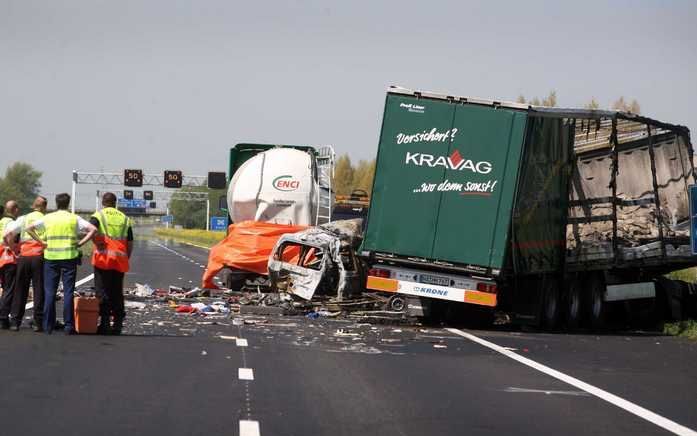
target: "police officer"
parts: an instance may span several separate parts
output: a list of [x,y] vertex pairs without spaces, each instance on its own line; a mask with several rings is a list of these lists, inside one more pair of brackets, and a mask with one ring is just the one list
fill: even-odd
[[[45,197],[37,196],[32,205],[33,211],[28,214],[21,216],[5,227],[5,234],[9,243],[13,242],[16,236],[20,236],[19,241],[19,256],[17,260],[17,274],[15,296],[12,304],[11,315],[13,319],[17,320],[17,325],[12,327],[19,327],[24,316],[26,304],[28,299],[30,284],[33,288],[33,331],[38,332],[44,331],[42,327],[44,302],[44,289],[43,270],[44,266],[43,247],[41,243],[33,240],[26,231],[26,227],[43,218],[46,211],[47,201]],[[37,234],[42,240],[45,236],[44,231],[37,229]]]
[[[93,241],[94,245],[93,249],[92,262],[94,269],[95,288],[100,298],[100,324],[97,332],[103,334],[113,334],[117,335],[121,333],[125,316],[123,288],[124,275],[129,269],[129,260],[132,252],[133,242],[133,233],[130,219],[116,208],[116,195],[108,191],[102,197],[102,209],[95,212],[89,222],[99,229]],[[113,316],[113,325],[109,322]]]
[[[70,194],[62,193],[55,196],[57,211],[46,215],[41,219],[26,227],[27,233],[35,240],[42,243],[44,248],[44,289],[45,293],[43,323],[44,330],[50,335],[53,331],[56,317],[55,302],[59,279],[63,282],[64,304],[63,316],[65,334],[74,334],[73,296],[75,285],[77,268],[81,255],[78,249],[94,237],[98,229],[82,218],[67,211],[70,201]],[[45,236],[43,240],[37,235],[37,230],[43,230]],[[79,239],[80,233],[87,233],[83,238]]]
[[[15,250],[13,249],[12,244],[6,242],[5,233],[5,227],[16,219],[19,211],[17,201],[11,200],[6,202],[4,209],[4,215],[0,221],[0,275],[2,276],[3,292],[0,302],[0,329],[6,330],[10,328],[10,313],[13,301],[15,299],[17,263]],[[12,328],[18,331],[18,320],[12,319]]]

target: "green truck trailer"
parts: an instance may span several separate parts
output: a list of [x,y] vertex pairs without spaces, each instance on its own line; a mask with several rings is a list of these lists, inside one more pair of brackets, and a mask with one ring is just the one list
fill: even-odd
[[695,183],[689,129],[624,112],[533,107],[527,105],[436,94],[391,87],[387,94],[377,156],[376,171],[365,235],[359,254],[369,265],[367,289],[405,297],[405,302],[418,312],[438,300],[496,308],[514,313],[518,321],[543,323],[552,329],[564,321],[573,326],[588,321],[596,327],[607,319],[615,302],[643,304],[662,293],[660,276],[668,272],[697,264],[697,258],[691,253],[688,186]]

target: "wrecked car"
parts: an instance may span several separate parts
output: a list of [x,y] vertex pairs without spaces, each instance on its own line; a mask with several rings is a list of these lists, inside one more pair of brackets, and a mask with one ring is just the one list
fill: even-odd
[[362,219],[352,219],[333,222],[295,233],[283,235],[277,242],[270,256],[268,266],[269,276],[273,290],[289,293],[310,301],[316,294],[335,296],[339,302],[362,293],[365,276],[365,271],[360,260],[354,255],[362,240],[361,231]]

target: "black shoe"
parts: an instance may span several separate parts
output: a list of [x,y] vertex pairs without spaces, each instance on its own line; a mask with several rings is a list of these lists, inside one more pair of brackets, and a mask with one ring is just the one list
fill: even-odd
[[42,326],[40,324],[36,324],[36,323],[32,325],[32,330],[35,332],[42,332],[44,331]]
[[63,323],[60,321],[56,321],[55,324],[54,328],[57,329],[63,329],[65,327]]
[[66,336],[73,335],[77,335],[77,332],[75,330],[71,329],[66,329],[65,328],[64,333]]
[[102,335],[108,335],[112,332],[111,331],[110,327],[106,324],[101,324],[99,326],[98,325],[97,334]]
[[123,325],[123,321],[119,319],[118,319],[113,322],[113,324],[111,330],[111,334],[114,335],[120,335],[122,331]]
[[49,329],[45,331],[46,334],[51,335],[53,333],[53,329]]

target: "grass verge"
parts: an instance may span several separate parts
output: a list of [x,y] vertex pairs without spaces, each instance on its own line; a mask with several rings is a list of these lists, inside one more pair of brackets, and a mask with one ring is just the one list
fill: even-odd
[[693,267],[677,271],[672,272],[666,275],[669,278],[675,280],[681,280],[687,282],[693,283],[697,282],[697,268]]
[[683,337],[694,340],[697,340],[697,320],[687,320],[678,322],[665,324],[663,329],[664,333],[670,335]]
[[181,242],[208,247],[209,248],[221,241],[226,236],[226,232],[218,232],[193,229],[178,229],[156,228],[154,231],[157,236],[164,238],[169,238]]

